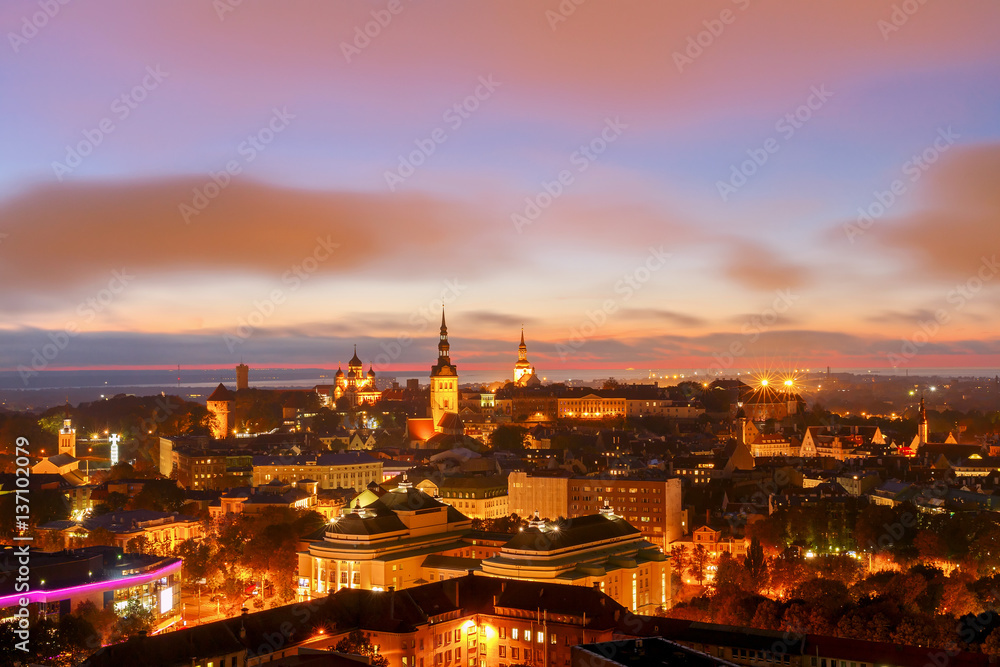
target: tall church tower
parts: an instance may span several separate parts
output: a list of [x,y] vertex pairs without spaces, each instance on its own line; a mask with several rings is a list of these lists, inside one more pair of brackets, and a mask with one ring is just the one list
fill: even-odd
[[919,445],[923,445],[927,443],[929,434],[927,417],[923,395],[921,396],[919,413],[918,436]]
[[459,410],[458,406],[459,402],[457,367],[450,362],[450,345],[448,341],[444,309],[442,305],[442,317],[438,347],[439,357],[436,365],[431,368],[430,381],[430,392],[431,414],[436,432],[442,432],[441,420],[446,413],[458,414]]
[[513,380],[516,385],[525,385],[534,373],[534,369],[527,359],[527,350],[524,338],[524,332],[522,327],[520,343],[518,350],[518,359],[514,367]]
[[63,420],[63,426],[58,435],[58,454],[67,454],[75,458],[76,456],[76,434],[75,430],[72,426],[71,419],[67,418]]

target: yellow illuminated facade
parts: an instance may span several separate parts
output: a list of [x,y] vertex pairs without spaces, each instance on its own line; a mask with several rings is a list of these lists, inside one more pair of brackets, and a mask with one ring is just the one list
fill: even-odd
[[371,365],[366,375],[364,372],[363,365],[357,354],[356,345],[353,356],[348,365],[348,371],[346,375],[339,366],[336,374],[334,386],[329,399],[334,404],[342,397],[347,397],[352,408],[364,404],[371,405],[379,401],[381,397],[381,391],[376,388],[376,375]]
[[223,439],[229,436],[235,427],[235,394],[220,383],[207,400],[207,409],[213,416],[211,432],[214,438]]
[[514,383],[520,386],[526,386],[535,374],[535,369],[527,359],[527,351],[524,339],[523,327],[518,351],[518,359],[514,366],[513,379]]
[[431,415],[436,433],[442,432],[441,420],[446,414],[451,413],[457,415],[459,411],[459,396],[457,367],[450,362],[450,346],[448,338],[444,311],[442,307],[442,316],[438,348],[439,356],[437,364],[432,367],[430,377],[430,393]]

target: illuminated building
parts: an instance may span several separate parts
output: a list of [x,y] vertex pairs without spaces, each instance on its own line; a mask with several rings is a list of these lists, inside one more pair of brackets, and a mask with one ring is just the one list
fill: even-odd
[[490,519],[506,517],[510,514],[508,506],[508,480],[506,475],[449,475],[442,477],[432,478],[426,477],[415,486],[442,502],[454,507],[470,518],[475,519]]
[[[171,468],[167,473],[174,472],[177,483],[187,489],[200,490],[219,490],[248,485],[251,479],[253,454],[251,450],[233,449],[207,450],[197,446],[181,445],[170,448]],[[165,438],[161,438],[161,449],[162,443]]]
[[454,508],[413,487],[405,478],[398,487],[381,495],[364,507],[359,502],[324,528],[322,539],[310,542],[307,550],[299,553],[299,593],[313,598],[344,588],[383,590],[391,586],[400,589],[426,582],[423,562],[432,554],[449,555],[463,548],[462,538],[471,528],[471,520]]
[[345,588],[322,598],[251,613],[162,635],[139,637],[99,649],[86,663],[92,667],[114,667],[137,664],[153,667],[219,667],[288,664],[359,665],[345,657],[325,653],[317,659],[316,650],[330,650],[353,630],[361,630],[392,667],[500,667],[504,665],[530,664],[539,667],[563,667],[569,665],[573,645],[609,641],[642,622],[599,590],[551,583],[508,581],[487,577],[466,575],[451,580],[428,583],[405,590],[368,591]]
[[118,547],[97,546],[57,552],[30,551],[29,591],[15,592],[15,577],[18,560],[13,547],[3,548],[4,561],[0,565],[0,584],[0,619],[5,620],[14,617],[22,597],[42,617],[48,617],[55,621],[76,610],[78,605],[89,600],[99,609],[111,608],[120,613],[130,600],[137,600],[153,612],[155,629],[162,629],[179,620],[181,608],[180,574],[182,563],[180,559],[130,553],[126,554]]
[[762,422],[770,419],[781,420],[789,416],[801,413],[805,408],[805,403],[799,394],[789,391],[772,389],[765,379],[760,386],[753,388],[748,387],[740,396],[739,401],[735,404],[737,408],[742,408],[746,415],[751,421]]
[[65,548],[75,548],[96,529],[106,530],[112,534],[116,545],[125,549],[130,541],[139,538],[144,538],[149,542],[155,542],[171,550],[187,539],[199,540],[202,536],[203,529],[201,521],[195,517],[173,513],[142,509],[111,512],[86,518],[81,521],[62,520],[50,522],[36,527],[39,531],[60,534]]
[[72,425],[72,420],[68,418],[63,420],[63,426],[58,435],[58,453],[68,455],[72,457],[76,457],[76,432]]
[[366,375],[361,361],[358,357],[355,344],[353,356],[348,363],[348,371],[346,375],[339,366],[335,378],[335,382],[332,388],[332,395],[328,393],[320,396],[328,401],[327,405],[335,405],[340,398],[346,396],[352,408],[362,405],[373,405],[381,399],[381,392],[377,389],[375,373],[371,365]]
[[48,474],[59,475],[73,486],[80,486],[85,484],[89,481],[89,477],[84,470],[79,469],[80,460],[68,454],[61,453],[41,460],[31,468],[32,473],[37,475]]
[[583,419],[603,419],[622,416],[626,414],[626,397],[618,395],[612,395],[612,392],[602,392],[603,396],[597,392],[588,390],[585,394],[574,393],[568,396],[558,398],[558,418]]
[[443,431],[442,420],[446,414],[458,414],[459,407],[458,375],[456,366],[451,363],[450,356],[450,348],[444,310],[442,306],[442,316],[438,348],[439,354],[437,363],[431,368],[430,379],[430,398],[431,416],[435,430],[439,433]]
[[215,439],[223,439],[231,435],[235,425],[235,394],[220,383],[207,400],[207,409],[213,415],[212,434]]
[[596,514],[606,502],[616,508],[623,518],[641,531],[644,538],[662,548],[685,533],[681,499],[681,479],[663,474],[629,475],[603,478],[577,477],[565,471],[535,473],[515,471],[508,476],[509,495],[508,510],[523,517],[531,516],[537,511],[540,517],[551,519],[562,517],[573,518]]
[[511,580],[566,583],[587,587],[597,587],[633,613],[654,613],[657,609],[671,606],[669,583],[670,568],[662,549],[645,539],[639,530],[614,513],[606,503],[600,513],[552,522],[533,519],[529,526],[505,543],[497,555],[482,561],[482,570],[485,575]]
[[[538,667],[662,667],[678,665],[784,665],[788,667],[835,667],[839,665],[917,667],[928,663],[928,648],[795,632],[727,626],[682,619],[632,614],[599,591],[587,588],[471,576],[430,583],[403,591],[376,592],[344,589],[327,598],[290,604],[163,634],[139,637],[101,648],[87,660],[88,667],[116,667],[141,664],[147,667],[256,667],[270,665],[317,665],[344,667],[362,664],[357,657],[326,653],[353,631],[361,630],[392,667],[500,667],[510,665],[531,665]],[[989,655],[951,650],[948,663],[957,667],[989,667]]]
[[914,450],[919,450],[919,446],[929,443],[929,428],[925,405],[923,396],[921,396],[919,411],[919,421],[916,446]]
[[362,494],[369,502],[364,506],[358,501],[329,523],[305,551],[299,552],[298,591],[303,598],[321,597],[344,588],[371,590],[406,589],[431,581],[461,577],[471,570],[500,578],[566,583],[589,588],[596,585],[630,609],[651,610],[670,603],[668,565],[661,549],[643,537],[641,532],[605,506],[600,513],[573,519],[557,525],[536,520],[528,530],[503,537],[473,531],[470,517],[413,486],[405,477],[395,490],[368,489]]
[[518,350],[518,359],[514,366],[513,377],[514,383],[519,386],[526,386],[539,385],[540,381],[536,376],[534,368],[527,359],[527,351],[524,339],[524,333],[522,327],[520,343]]
[[211,502],[208,507],[210,518],[215,519],[228,514],[242,514],[255,515],[264,513],[271,509],[310,509],[316,504],[316,495],[308,491],[309,484],[293,485],[276,480],[261,487],[245,487],[227,490],[216,500]]
[[252,476],[253,486],[258,487],[266,485],[275,480],[293,484],[306,479],[315,480],[321,489],[342,488],[351,488],[362,492],[370,482],[382,482],[382,461],[363,451],[346,451],[344,452],[327,452],[289,456],[254,455],[252,459],[253,471]]

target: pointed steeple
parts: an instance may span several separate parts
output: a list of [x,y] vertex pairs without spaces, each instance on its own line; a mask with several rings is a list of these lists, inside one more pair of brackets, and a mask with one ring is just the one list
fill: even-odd
[[448,341],[448,336],[447,327],[445,319],[445,313],[444,306],[442,303],[442,319],[440,331],[440,338],[438,347],[439,351],[439,361],[443,360],[446,363],[450,363],[449,359],[450,355],[450,345]]

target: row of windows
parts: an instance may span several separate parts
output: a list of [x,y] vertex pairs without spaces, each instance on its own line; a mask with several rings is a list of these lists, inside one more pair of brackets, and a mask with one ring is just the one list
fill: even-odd
[[634,494],[641,492],[644,494],[657,493],[663,490],[663,485],[659,484],[654,486],[638,488],[634,487],[626,489],[626,488],[594,486],[596,487],[575,485],[571,486],[571,491],[576,492],[582,491],[587,492],[593,491],[598,492],[615,493],[620,495],[625,493]]

